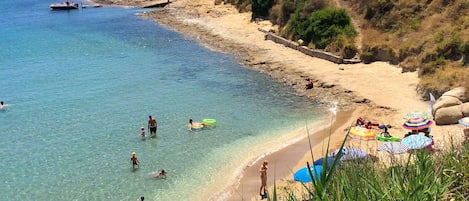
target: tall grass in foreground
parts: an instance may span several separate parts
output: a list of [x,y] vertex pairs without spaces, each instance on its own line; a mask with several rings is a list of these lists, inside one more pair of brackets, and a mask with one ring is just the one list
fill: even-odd
[[[319,181],[314,181],[311,183],[303,183],[304,190],[300,193],[290,189],[274,190],[273,194],[269,196],[268,200],[289,200],[293,201],[300,200],[349,200],[414,200],[418,201],[427,200],[469,200],[469,142],[465,141],[461,146],[453,146],[447,150],[432,153],[424,149],[411,152],[408,157],[403,163],[393,159],[390,165],[386,165],[378,161],[368,160],[360,160],[346,161],[339,165],[336,160],[331,168],[327,169],[327,164],[323,164],[324,167]],[[345,143],[345,138],[340,149],[341,150]],[[278,187],[274,183],[274,189]]]

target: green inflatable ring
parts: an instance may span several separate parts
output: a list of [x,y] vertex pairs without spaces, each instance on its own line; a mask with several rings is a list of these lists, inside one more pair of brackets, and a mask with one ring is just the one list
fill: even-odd
[[214,119],[204,119],[203,118],[202,123],[206,125],[215,126],[217,123],[218,122]]

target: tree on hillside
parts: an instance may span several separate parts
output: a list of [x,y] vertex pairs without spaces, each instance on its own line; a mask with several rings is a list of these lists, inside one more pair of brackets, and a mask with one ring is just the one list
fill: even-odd
[[269,14],[269,10],[271,9],[274,4],[274,0],[252,0],[251,5],[252,14],[252,18],[250,19],[254,20],[257,18],[267,18]]

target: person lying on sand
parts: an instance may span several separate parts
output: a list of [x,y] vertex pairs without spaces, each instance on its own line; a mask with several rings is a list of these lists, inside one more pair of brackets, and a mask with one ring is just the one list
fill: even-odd
[[358,117],[356,121],[356,126],[364,126],[365,125],[365,121],[362,117]]

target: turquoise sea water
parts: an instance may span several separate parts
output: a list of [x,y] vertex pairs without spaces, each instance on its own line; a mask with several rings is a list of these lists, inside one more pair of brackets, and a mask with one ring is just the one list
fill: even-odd
[[[0,112],[0,179],[0,200],[135,200],[143,195],[148,200],[207,200],[215,193],[232,184],[240,169],[253,160],[271,149],[273,145],[263,146],[267,142],[273,142],[277,139],[293,139],[289,132],[321,118],[325,111],[313,102],[297,96],[287,87],[272,80],[267,76],[244,68],[227,55],[210,51],[174,32],[165,29],[154,22],[138,18],[135,14],[143,10],[119,8],[92,8],[81,10],[56,12],[49,10],[48,5],[55,1],[13,0],[1,0],[0,8],[0,99],[10,105],[7,112]],[[139,128],[146,125],[148,115],[153,115],[159,123],[157,138],[143,141],[138,138]],[[204,118],[216,118],[219,124],[213,129],[190,132],[186,129],[189,117],[198,122]],[[129,159],[132,151],[136,152],[142,166],[137,171],[132,170]],[[156,180],[149,177],[149,173],[161,170],[168,170],[168,179]]]

